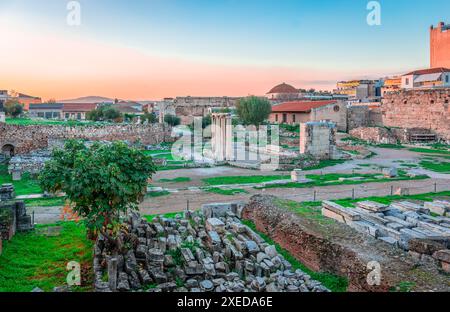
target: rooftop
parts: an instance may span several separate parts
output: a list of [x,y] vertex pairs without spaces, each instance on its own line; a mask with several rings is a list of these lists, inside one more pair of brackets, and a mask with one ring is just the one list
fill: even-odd
[[437,67],[439,68],[434,68],[428,69],[418,70],[405,74],[405,76],[408,75],[422,75],[438,73],[450,72],[450,69],[442,67]]
[[281,84],[276,86],[270,90],[267,94],[278,93],[299,93],[299,92],[296,88],[291,85],[284,83]]

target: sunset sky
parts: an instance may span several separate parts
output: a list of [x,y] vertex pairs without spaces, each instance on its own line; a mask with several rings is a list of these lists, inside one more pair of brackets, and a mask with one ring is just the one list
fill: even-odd
[[81,26],[67,26],[67,0],[0,0],[0,89],[14,90],[48,99],[64,99],[92,95],[137,100],[179,96],[244,96],[250,94],[262,95],[278,83],[285,82],[301,88],[333,89],[337,80],[357,78],[376,78],[429,66],[429,26],[440,21],[450,22],[450,0],[381,0],[382,26],[369,26],[366,22],[368,0],[220,0],[81,0]]

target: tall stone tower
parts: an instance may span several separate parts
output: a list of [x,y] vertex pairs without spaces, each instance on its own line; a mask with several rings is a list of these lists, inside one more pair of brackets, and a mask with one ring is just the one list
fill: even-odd
[[433,25],[430,28],[430,62],[431,68],[435,68],[440,67],[450,68],[450,24],[446,25],[443,21],[435,29]]

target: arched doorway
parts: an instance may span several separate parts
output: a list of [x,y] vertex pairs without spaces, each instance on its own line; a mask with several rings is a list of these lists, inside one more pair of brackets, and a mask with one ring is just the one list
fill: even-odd
[[2,147],[1,152],[4,155],[8,158],[10,158],[14,156],[14,151],[15,149],[13,145],[9,144],[6,144]]

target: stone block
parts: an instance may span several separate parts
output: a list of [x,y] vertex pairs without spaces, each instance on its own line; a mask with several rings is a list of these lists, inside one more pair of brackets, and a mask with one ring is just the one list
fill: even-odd
[[208,218],[206,221],[206,222],[205,226],[208,231],[214,231],[218,233],[224,233],[225,229],[225,225],[220,219],[216,218]]

